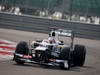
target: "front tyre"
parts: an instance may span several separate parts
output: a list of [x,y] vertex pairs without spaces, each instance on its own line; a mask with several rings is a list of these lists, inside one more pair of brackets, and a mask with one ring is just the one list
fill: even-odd
[[29,50],[27,42],[23,41],[22,41],[18,43],[16,47],[15,53],[23,54],[24,55],[28,55],[29,54]]
[[17,54],[21,55],[19,54],[24,55],[28,55],[29,51],[29,49],[27,43],[28,42],[22,41],[17,44],[14,56],[13,60],[18,64],[24,64],[24,61],[23,61],[19,59],[23,58],[15,54]]
[[65,61],[60,63],[60,68],[64,70],[69,70],[70,68],[70,58],[69,60],[70,56],[70,48],[64,47],[66,48],[63,48],[60,54],[60,59]]

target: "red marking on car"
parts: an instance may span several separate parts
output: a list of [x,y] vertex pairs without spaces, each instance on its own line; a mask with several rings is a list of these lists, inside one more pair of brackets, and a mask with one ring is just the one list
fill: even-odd
[[57,60],[53,59],[49,59],[49,61],[50,61],[52,62]]
[[24,55],[23,58],[32,58],[32,56],[28,55]]

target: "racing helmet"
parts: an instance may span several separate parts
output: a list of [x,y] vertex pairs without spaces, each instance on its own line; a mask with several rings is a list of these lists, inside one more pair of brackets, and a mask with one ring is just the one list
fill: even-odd
[[51,37],[55,37],[56,35],[54,31],[51,32]]

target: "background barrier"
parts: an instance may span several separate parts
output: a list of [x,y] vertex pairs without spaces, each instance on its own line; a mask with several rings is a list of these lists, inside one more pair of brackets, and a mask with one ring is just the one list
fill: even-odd
[[82,23],[70,22],[62,20],[57,20],[42,18],[36,17],[25,15],[17,15],[6,13],[0,13],[0,28],[14,29],[28,31],[35,32],[48,33],[50,29],[50,27],[56,27],[64,29],[70,29],[74,31],[75,32],[75,36],[78,37],[93,39],[100,39],[100,25],[88,24]]

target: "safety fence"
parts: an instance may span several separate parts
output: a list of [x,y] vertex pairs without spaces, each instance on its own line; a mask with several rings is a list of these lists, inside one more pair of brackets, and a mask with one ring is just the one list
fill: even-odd
[[100,39],[100,25],[88,24],[82,23],[70,22],[62,20],[58,20],[43,18],[36,17],[27,15],[17,15],[6,13],[0,13],[0,28],[4,28],[11,29],[21,30],[35,32],[48,33],[50,31],[50,27],[55,27],[63,29],[69,29],[74,31],[75,32],[75,36],[78,37],[93,39]]

